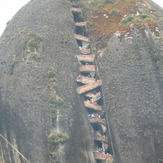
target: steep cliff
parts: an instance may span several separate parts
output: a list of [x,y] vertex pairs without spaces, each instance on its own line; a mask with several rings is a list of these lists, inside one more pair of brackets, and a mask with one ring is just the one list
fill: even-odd
[[[155,12],[155,16],[151,15],[155,19],[155,23],[161,26],[155,25],[151,28],[150,24],[144,23],[146,28],[139,28],[138,24],[134,24],[134,22],[129,23],[129,28],[123,29],[126,34],[122,33],[120,29],[111,36],[107,42],[105,36],[101,36],[100,40],[95,41],[100,48],[97,49],[97,61],[99,70],[99,74],[103,82],[103,91],[107,107],[108,107],[108,116],[110,124],[113,141],[117,162],[126,163],[134,162],[135,163],[145,163],[149,162],[154,163],[161,163],[163,160],[163,155],[162,150],[163,146],[162,142],[163,138],[163,110],[162,106],[163,96],[163,69],[162,32],[161,12],[163,12],[158,6],[148,7]],[[106,46],[102,47],[100,44],[101,40],[105,42]],[[159,28],[157,35],[154,29]],[[160,11],[160,15],[156,15],[156,11]],[[148,15],[150,15],[147,11],[143,11]],[[148,3],[153,5],[153,2]]]
[[[30,2],[19,11],[9,23],[1,39],[0,46],[0,125],[0,133],[4,135],[25,156],[31,162],[43,163],[48,162],[49,154],[48,137],[52,129],[56,129],[69,134],[69,140],[63,145],[56,146],[59,150],[56,158],[57,162],[75,163],[78,162],[94,162],[93,151],[93,140],[90,139],[92,132],[91,132],[84,106],[81,102],[79,96],[77,96],[75,79],[77,75],[78,68],[78,64],[76,61],[76,54],[79,52],[77,44],[73,37],[74,33],[74,26],[72,16],[70,9],[71,7],[68,2],[60,0],[36,0]],[[54,123],[55,126],[51,127],[50,112],[49,108],[50,104],[49,100],[51,95],[51,87],[48,75],[49,68],[52,67],[57,71],[56,87],[56,91],[59,97],[63,99],[64,103],[60,109],[57,118]],[[10,148],[3,139],[0,139],[0,154],[1,162],[13,163],[24,162],[15,151]]]
[[[108,107],[108,115],[111,126],[111,129],[113,136],[116,153],[119,162],[132,162],[136,163],[140,162],[144,163],[149,161],[153,163],[162,161],[162,124],[163,120],[162,99],[162,65],[156,67],[157,61],[154,61],[153,56],[159,48],[158,45],[147,30],[146,33],[148,37],[144,38],[141,33],[134,28],[132,28],[132,32],[130,36],[124,38],[120,41],[116,34],[112,37],[103,53],[102,57],[99,57],[99,66],[101,71],[100,74],[103,80],[103,87],[106,103]],[[158,53],[161,57],[162,52],[158,51]]]
[[[75,29],[73,16],[70,11],[71,3],[65,0],[33,0],[21,9],[13,18],[9,23],[4,33],[0,39],[0,134],[4,135],[10,143],[14,145],[31,163],[45,163],[49,161],[49,154],[52,158],[47,136],[54,132],[66,133],[67,137],[67,141],[55,144],[53,156],[56,163],[95,163],[93,135],[92,128],[89,122],[86,110],[83,103],[83,97],[78,95],[76,91],[77,85],[75,81],[79,73],[79,65],[77,61],[76,55],[80,53],[79,49],[74,37]],[[102,79],[103,87],[102,86],[104,101],[107,109],[106,115],[110,125],[112,141],[115,152],[115,162],[120,163],[159,163],[163,162],[163,131],[163,112],[162,108],[163,94],[163,48],[162,20],[163,10],[150,1],[125,0],[121,3],[117,0],[88,1],[82,0],[77,2],[81,5],[84,15],[88,22],[88,29],[91,40],[91,47],[96,56],[96,61],[98,68],[98,77]],[[27,162],[0,137],[0,162],[12,163]]]

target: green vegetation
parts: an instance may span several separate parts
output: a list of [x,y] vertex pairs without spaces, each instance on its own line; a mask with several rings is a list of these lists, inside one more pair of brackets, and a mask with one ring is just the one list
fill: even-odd
[[140,29],[142,31],[144,31],[146,28],[144,24],[141,24]]
[[50,67],[48,73],[48,77],[52,79],[55,79],[57,75],[57,72],[54,67]]
[[123,24],[126,24],[133,21],[134,17],[130,15],[128,16],[123,20],[122,21]]
[[64,100],[57,95],[55,90],[52,90],[50,95],[49,102],[50,103],[49,107],[51,114],[52,121],[53,119],[54,121],[57,115],[56,113],[59,108],[63,105],[64,101]]
[[92,6],[90,7],[97,7],[98,5],[98,7],[109,4],[113,4],[118,0],[92,0],[88,1],[86,0],[82,0],[78,2],[80,3],[79,4],[86,7],[87,9],[88,4]]
[[49,100],[50,103],[53,104],[57,105],[58,107],[63,105],[63,99],[56,95],[52,96],[54,95],[52,95]]
[[156,63],[159,59],[160,61],[160,55],[157,53],[156,52],[153,56],[153,59]]
[[[40,55],[39,50],[41,46],[42,41],[42,37],[37,34],[33,32],[29,32],[23,44],[23,49],[24,49],[26,54],[29,54],[30,53],[32,58],[36,59],[40,59],[41,58]],[[26,28],[25,28],[18,33],[20,34],[26,30]]]
[[119,10],[115,9],[114,8],[111,12],[112,17],[113,16],[120,15],[121,13]]
[[61,44],[67,44],[68,42],[68,41],[64,39],[64,40],[61,41]]
[[[93,16],[90,22],[91,26],[91,31],[93,36],[98,37],[108,36],[111,37],[116,31],[120,31],[123,37],[127,32],[131,32],[130,24],[136,25],[139,30],[141,28],[141,24],[147,24],[153,33],[158,34],[154,27],[157,27],[158,25],[155,18],[153,18],[157,16],[154,12],[152,17],[146,13],[142,13],[142,11],[139,11],[140,6],[141,5],[136,2],[142,2],[142,3],[146,9],[150,12],[151,11],[151,7],[144,1],[146,0],[88,0],[90,1],[85,0],[81,0],[77,2],[79,2],[82,9],[87,14],[84,14],[85,17],[89,16],[89,14]],[[162,20],[160,18],[160,24]],[[141,32],[145,32],[142,29]]]
[[59,132],[55,130],[53,130],[50,134],[48,138],[48,141],[50,148],[49,163],[55,163],[56,154],[55,152],[57,145],[65,143],[69,138],[69,135],[67,133],[63,132]]
[[[56,89],[57,75],[58,77],[57,71],[54,67],[50,66],[48,72],[47,76],[49,79],[49,87],[50,91],[49,100],[49,108],[51,117],[52,125],[53,128],[54,121],[56,120],[58,113],[57,115],[59,108],[60,110],[63,104],[64,104],[64,100],[57,94]],[[49,163],[55,163],[56,154],[55,151],[56,149],[56,145],[64,143],[69,137],[67,133],[62,132],[58,132],[54,130],[53,130],[49,136],[48,139],[49,144],[50,148],[49,161]]]
[[53,145],[60,144],[61,144],[67,141],[69,137],[67,133],[64,132],[60,132],[53,130],[49,136],[48,139],[49,144]]
[[146,21],[150,21],[150,19],[149,15],[145,14],[142,14],[138,16],[140,18],[140,22],[142,18],[144,20]]
[[5,35],[0,39],[0,45],[5,43],[10,40],[13,40],[11,39],[17,36],[13,33],[9,33]]
[[42,40],[41,36],[37,35],[36,33],[30,32],[28,35],[28,37],[26,41],[25,39],[24,45],[24,49],[27,50],[27,49],[32,52],[36,51],[34,50],[38,51],[39,48],[42,41]]
[[28,27],[26,25],[25,27],[19,30],[17,34],[20,35],[27,32],[28,31]]
[[139,18],[145,19],[149,17],[149,16],[145,14],[142,14],[138,16],[141,17]]
[[54,92],[52,92],[49,99],[49,104],[50,102],[49,108],[51,112],[51,117],[53,121],[56,117],[56,113],[59,108],[63,105],[64,101],[64,100],[57,95],[56,94],[55,90]]
[[51,153],[50,151],[49,159],[49,163],[56,163],[55,161],[56,155],[56,154],[53,150]]
[[14,55],[12,60],[11,65],[10,74],[13,74],[14,70],[16,64],[18,64],[18,61],[16,59],[16,55]]
[[0,40],[0,45],[4,43],[5,43],[6,39],[7,38],[3,38],[1,39]]
[[20,37],[20,34],[27,32],[28,28],[27,30],[27,27],[25,27],[21,29],[16,30],[18,31],[16,32],[12,32],[4,35],[0,40],[0,45],[6,43],[6,42],[11,40],[11,41],[15,38],[19,39],[17,38]]
[[59,96],[58,94],[57,96],[56,89],[57,73],[56,69],[53,67],[49,67],[48,73],[48,77],[50,82],[49,86],[50,90],[49,104],[50,103],[49,107],[51,114],[52,121],[54,121],[55,120],[57,115],[56,113],[59,108],[62,108],[60,107],[64,104],[64,100],[60,97]]
[[145,14],[142,14],[138,16],[134,16],[130,15],[126,17],[122,20],[122,24],[125,25],[127,25],[129,23],[138,23],[141,24],[139,23],[144,24],[144,22],[149,21],[150,21],[150,17],[149,16]]
[[[115,0],[104,0],[104,2],[105,4],[110,3],[115,3],[117,1]],[[103,0],[99,0],[101,1]]]

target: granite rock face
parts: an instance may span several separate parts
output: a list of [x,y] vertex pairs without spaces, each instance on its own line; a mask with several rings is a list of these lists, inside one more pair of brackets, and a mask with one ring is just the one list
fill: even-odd
[[[48,142],[48,136],[51,130],[50,118],[49,101],[50,94],[48,73],[49,67],[54,67],[57,71],[57,94],[64,100],[64,104],[59,112],[59,116],[55,127],[60,130],[68,133],[70,138],[65,144],[59,146],[56,160],[59,162],[72,163],[95,162],[93,154],[93,141],[91,138],[92,131],[90,126],[84,106],[76,92],[76,84],[75,80],[78,74],[79,66],[77,62],[76,55],[79,51],[76,41],[73,37],[75,30],[72,14],[70,11],[71,6],[66,1],[58,0],[35,0],[30,2],[19,11],[8,24],[7,28],[1,38],[0,51],[0,133],[4,135],[23,155],[32,163],[43,163],[48,162],[49,153]],[[0,162],[13,163],[25,162],[19,157],[17,153],[13,150],[0,138]],[[33,45],[37,47],[37,51],[30,52],[31,49],[27,47],[33,36],[40,40],[39,42]]]
[[162,142],[163,138],[163,111],[162,107],[163,95],[163,88],[162,63],[157,63],[160,62],[153,59],[157,52],[161,58],[163,55],[161,48],[162,43],[158,43],[152,35],[147,29],[144,36],[135,28],[131,25],[131,35],[125,35],[122,40],[119,38],[119,34],[115,33],[101,53],[98,58],[99,72],[103,82],[103,91],[108,111],[108,116],[110,124],[114,147],[116,155],[117,162],[126,163],[134,162],[135,163],[142,163],[153,162],[151,163],[161,162],[163,154],[161,150],[163,146]]
[[[76,92],[77,85],[75,81],[79,73],[79,66],[76,56],[79,52],[78,46],[74,37],[75,30],[72,13],[70,11],[71,6],[67,1],[61,0],[32,0],[18,12],[9,23],[4,33],[0,39],[0,133],[6,137],[31,163],[48,163],[49,155],[48,137],[52,129],[56,129],[68,133],[69,139],[64,143],[57,146],[56,157],[56,163],[95,163],[94,154],[94,145],[92,131],[84,105],[83,100]],[[98,53],[97,57],[98,75],[102,79],[104,100],[107,108],[107,117],[109,120],[113,144],[115,152],[115,162],[120,163],[159,163],[163,162],[163,111],[162,107],[163,95],[163,51],[162,47],[163,43],[163,36],[160,30],[160,37],[155,37],[153,33],[147,28],[143,34],[134,26],[131,25],[131,34],[127,34],[122,38],[118,32],[113,35],[102,49],[97,49]],[[49,67],[53,67],[57,72],[56,87],[56,93],[65,101],[61,109],[60,109],[53,127],[51,125],[49,105],[50,89],[50,84],[48,76]],[[0,137],[0,162],[11,163],[25,163],[25,161]],[[153,6],[156,11],[158,6]],[[158,13],[163,13],[160,8]],[[30,40],[34,40],[32,45]]]

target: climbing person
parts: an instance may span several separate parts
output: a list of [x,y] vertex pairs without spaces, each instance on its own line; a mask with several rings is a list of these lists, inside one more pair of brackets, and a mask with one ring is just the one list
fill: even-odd
[[97,119],[98,115],[98,114],[96,113],[94,114]]
[[100,137],[101,137],[101,136],[100,132],[97,132],[97,136]]
[[90,115],[92,116],[90,117],[95,118],[95,115],[93,114]]
[[82,76],[80,75],[79,74],[78,79],[81,79]]
[[102,153],[103,154],[105,155],[105,152],[103,150]]
[[102,152],[102,148],[97,149],[100,151],[98,152]]

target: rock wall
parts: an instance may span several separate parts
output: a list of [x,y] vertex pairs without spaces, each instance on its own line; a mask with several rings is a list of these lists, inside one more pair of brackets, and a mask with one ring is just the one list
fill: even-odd
[[158,49],[161,49],[159,43],[156,41],[154,36],[147,29],[144,36],[133,26],[131,26],[132,34],[126,34],[123,39],[120,39],[118,32],[111,38],[103,52],[99,52],[98,62],[101,76],[103,81],[103,87],[106,104],[108,108],[108,115],[110,123],[116,156],[117,162],[124,163],[148,163],[146,162],[156,163],[161,162],[163,154],[162,151],[163,144],[161,143],[163,139],[162,134],[163,127],[162,92],[162,73],[162,66],[157,67],[157,63],[153,58],[155,53],[158,52],[161,59],[163,53]]
[[[70,11],[71,6],[67,1],[59,0],[32,0],[19,11],[9,23],[4,33],[0,39],[0,131],[31,163],[43,163],[48,162],[49,153],[48,140],[48,136],[52,128],[51,123],[49,106],[50,88],[48,75],[48,71],[51,66],[55,68],[58,74],[56,82],[57,86],[56,93],[64,100],[64,104],[60,110],[55,125],[56,129],[69,133],[69,140],[63,144],[57,146],[58,150],[57,153],[56,162],[61,163],[93,163],[95,162],[93,153],[94,149],[92,137],[92,130],[88,120],[86,111],[80,97],[76,93],[77,86],[75,80],[79,73],[79,66],[76,60],[76,54],[80,52],[74,37],[75,29],[72,14]],[[148,29],[142,34],[136,28],[131,26],[131,35],[126,34],[122,39],[117,31],[107,44],[107,46],[99,51],[97,61],[100,78],[102,78],[104,99],[108,110],[107,114],[110,124],[116,159],[115,161],[121,163],[148,163],[162,163],[163,117],[162,105],[163,97],[163,73],[162,59],[163,55],[162,48],[162,33],[156,38]],[[26,162],[0,138],[0,162],[15,163]]]
[[[57,0],[35,0],[30,2],[19,11],[9,23],[0,41],[0,95],[0,133],[4,135],[31,163],[43,163],[48,162],[49,151],[48,142],[48,136],[52,128],[51,125],[49,105],[49,98],[50,94],[48,72],[50,66],[54,67],[57,71],[58,75],[57,80],[57,92],[64,101],[64,104],[59,112],[58,121],[56,125],[56,128],[69,134],[69,140],[62,145],[58,145],[58,150],[56,162],[69,163],[84,163],[94,163],[93,148],[93,143],[90,138],[92,133],[91,129],[84,106],[76,92],[76,85],[75,80],[78,74],[79,67],[76,61],[76,55],[79,51],[77,44],[73,36],[75,30],[69,4],[67,1]],[[25,162],[0,138],[0,155],[1,162],[14,163]],[[35,50],[32,51],[33,46]]]

